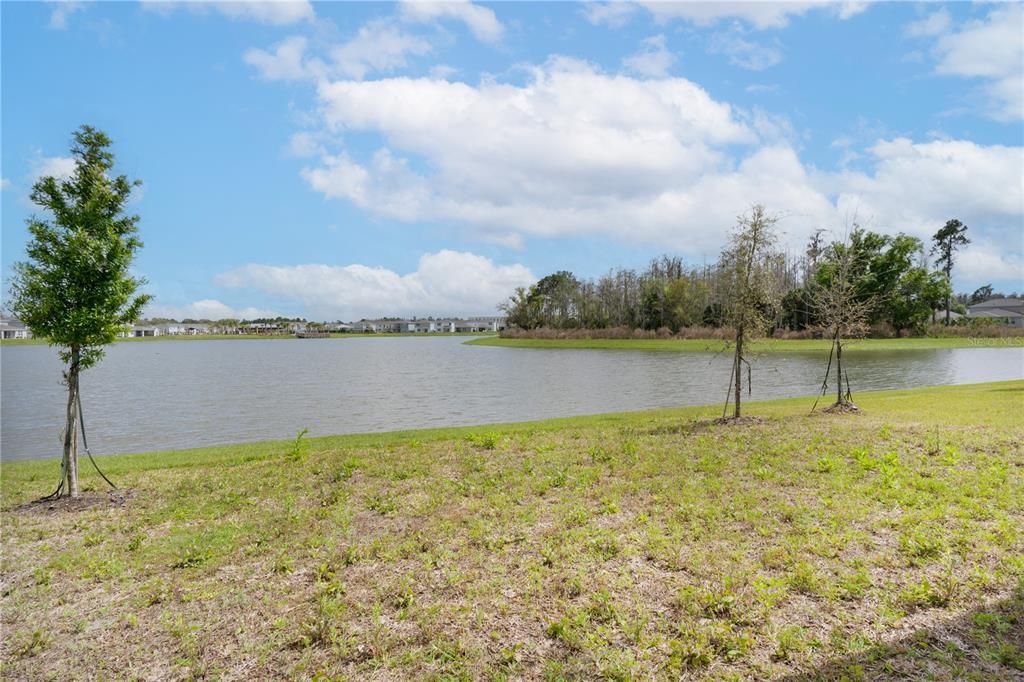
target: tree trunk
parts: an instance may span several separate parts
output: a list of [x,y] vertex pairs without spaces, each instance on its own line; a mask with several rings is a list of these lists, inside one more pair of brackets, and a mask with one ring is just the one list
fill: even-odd
[[836,339],[836,372],[837,394],[837,404],[841,405],[844,401],[843,392],[842,369],[842,344],[841,339],[837,334]]
[[734,418],[738,419],[741,415],[741,399],[742,395],[741,391],[742,373],[743,346],[744,334],[743,325],[738,325],[736,332],[736,351],[735,371]]
[[[946,301],[946,307],[945,322],[946,326],[950,326],[950,308],[951,298],[949,294],[947,294]],[[946,271],[947,280],[947,284],[951,286],[951,278],[952,256],[952,252],[950,252],[950,263]]]
[[77,456],[77,430],[79,379],[80,350],[78,346],[72,346],[70,363],[67,374],[68,396],[63,458],[66,472],[66,493],[75,499],[79,496]]

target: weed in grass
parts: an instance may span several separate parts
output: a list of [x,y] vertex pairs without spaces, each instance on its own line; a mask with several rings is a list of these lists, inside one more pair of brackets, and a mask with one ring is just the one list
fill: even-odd
[[287,457],[291,462],[300,462],[305,460],[306,456],[306,449],[303,439],[309,432],[309,428],[304,428],[297,432],[297,433],[290,445]]
[[546,634],[550,638],[560,642],[570,649],[577,650],[583,647],[585,630],[589,620],[587,612],[583,610],[574,610],[549,625],[546,630]]
[[497,449],[503,438],[502,434],[498,432],[485,432],[487,433],[473,434],[466,437],[467,442],[474,446],[484,450],[493,450]]
[[15,644],[13,648],[13,655],[18,658],[25,658],[35,656],[47,648],[52,643],[52,636],[41,629],[36,629],[31,632],[20,637],[21,641]]
[[193,539],[182,548],[177,558],[171,565],[172,568],[181,569],[199,566],[207,562],[213,555],[211,550],[207,547],[198,539]]
[[776,633],[774,638],[775,642],[775,648],[772,654],[773,660],[780,661],[788,661],[795,655],[805,652],[810,647],[810,642],[803,627],[794,625],[780,627]]
[[683,671],[706,668],[714,660],[714,652],[706,632],[701,630],[695,625],[685,625],[679,628],[678,637],[669,641],[669,659],[668,666],[670,670]]
[[948,605],[956,591],[956,584],[950,579],[937,579],[934,583],[924,576],[920,581],[913,582],[899,593],[899,604],[909,612],[930,608],[944,607]]
[[351,479],[355,472],[362,467],[362,461],[355,457],[348,457],[342,461],[340,468],[339,468],[332,474],[332,482],[339,483]]
[[149,606],[166,602],[170,599],[173,593],[172,585],[162,578],[154,577],[145,583],[142,587],[140,591],[143,606]]
[[822,580],[820,574],[814,566],[805,561],[798,561],[788,573],[788,578],[789,584],[792,590],[799,593],[812,596],[818,594],[821,586]]
[[913,564],[922,563],[940,558],[946,549],[946,543],[937,533],[922,529],[915,529],[903,534],[900,538],[900,548],[903,553],[908,556]]
[[385,492],[379,492],[371,495],[367,500],[367,508],[383,515],[387,515],[391,514],[397,510],[398,506],[397,502],[393,496]]
[[837,469],[839,464],[838,460],[832,457],[824,456],[826,457],[821,457],[816,460],[814,471],[824,474],[833,472]]
[[836,585],[836,596],[842,600],[852,601],[862,599],[871,588],[873,583],[869,573],[864,567],[860,567],[853,571],[845,573],[840,577]]
[[295,564],[294,558],[283,552],[277,555],[271,570],[276,574],[281,575],[287,575],[294,572]]

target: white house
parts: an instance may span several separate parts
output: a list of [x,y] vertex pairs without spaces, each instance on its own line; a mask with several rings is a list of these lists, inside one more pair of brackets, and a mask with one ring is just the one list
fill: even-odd
[[5,339],[28,339],[32,338],[32,333],[23,322],[15,318],[2,317],[0,320],[0,338]]

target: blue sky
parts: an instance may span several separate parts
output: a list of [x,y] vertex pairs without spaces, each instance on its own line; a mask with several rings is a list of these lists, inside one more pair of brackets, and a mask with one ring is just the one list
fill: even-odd
[[876,230],[928,238],[950,217],[968,223],[972,240],[953,276],[957,291],[989,283],[1005,290],[1024,290],[1024,42],[1021,4],[921,3],[375,3],[237,2],[215,3],[2,3],[2,257],[4,278],[24,252],[29,187],[38,175],[66,173],[70,133],[85,122],[112,136],[120,170],[145,182],[135,201],[145,245],[135,266],[156,298],[151,315],[220,317],[274,313],[335,320],[384,315],[488,314],[514,289],[559,268],[594,277],[616,266],[642,267],[651,256],[670,251],[696,264],[715,258],[736,215],[756,201],[784,215],[785,243],[796,253],[814,228],[825,227],[840,236],[853,219]]

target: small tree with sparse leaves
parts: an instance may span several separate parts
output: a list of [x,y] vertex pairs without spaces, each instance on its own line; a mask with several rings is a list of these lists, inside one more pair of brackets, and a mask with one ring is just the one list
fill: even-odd
[[[848,377],[844,374],[842,354],[845,340],[866,335],[871,313],[876,303],[874,296],[864,293],[858,285],[856,273],[860,270],[854,262],[855,254],[848,243],[834,243],[828,248],[826,261],[817,274],[817,283],[812,289],[812,305],[816,317],[832,341],[829,363],[835,365],[836,397],[835,409],[856,409],[852,402],[852,394]],[[827,389],[829,367],[821,388],[822,396]],[[846,386],[844,392],[844,377]]]
[[[746,214],[739,216],[728,247],[721,255],[719,267],[723,279],[725,294],[724,319],[734,330],[734,359],[731,375],[734,409],[733,417],[739,419],[741,411],[744,366],[748,367],[748,381],[750,364],[746,356],[749,339],[764,333],[771,326],[780,299],[779,272],[783,257],[776,247],[777,237],[775,229],[778,217],[769,215],[763,205],[754,205]],[[727,410],[729,399],[728,394],[725,405]]]
[[133,188],[142,183],[112,173],[114,162],[110,140],[103,132],[84,125],[73,134],[72,154],[76,166],[69,178],[42,177],[33,185],[30,200],[47,212],[43,217],[32,216],[26,223],[32,238],[26,247],[28,260],[14,264],[10,309],[37,335],[59,349],[61,359],[67,364],[64,377],[68,390],[60,484],[51,497],[78,496],[77,430],[80,411],[79,372],[96,364],[104,355],[104,346],[114,341],[119,332],[138,319],[150,296],[137,293],[144,281],[129,274],[132,262],[142,243],[137,235],[138,217],[124,212]]

